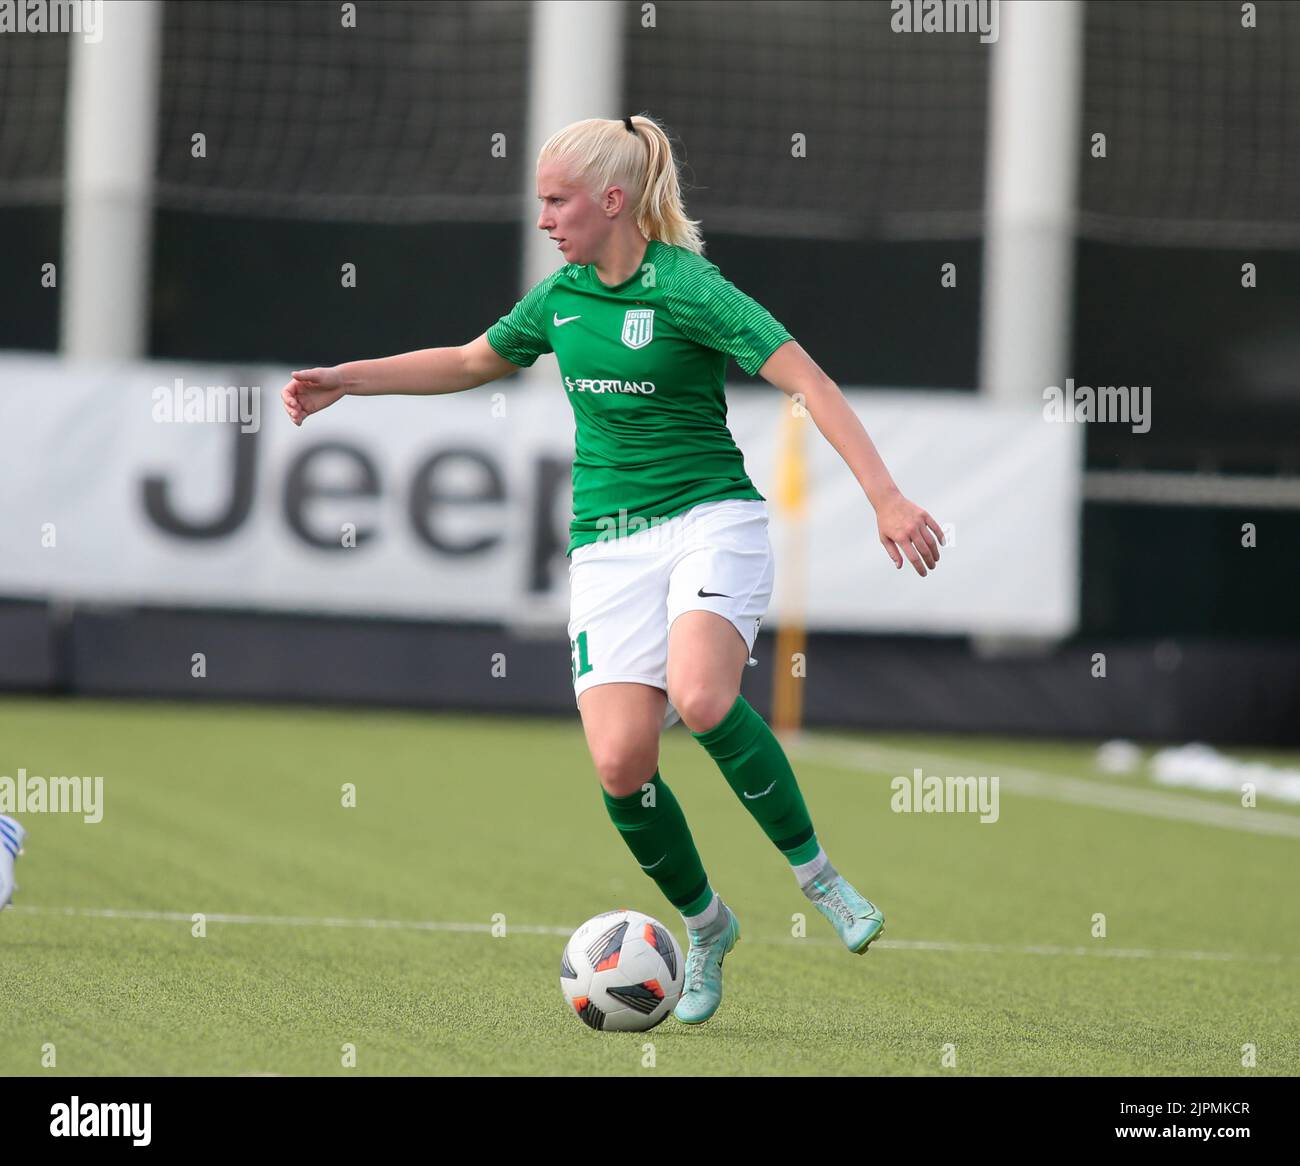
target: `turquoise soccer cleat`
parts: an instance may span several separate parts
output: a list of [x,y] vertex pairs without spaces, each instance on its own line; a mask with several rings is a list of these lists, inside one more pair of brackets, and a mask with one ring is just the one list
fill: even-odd
[[673,1012],[674,1016],[683,1023],[696,1024],[706,1021],[717,1011],[722,999],[722,962],[741,937],[738,919],[723,902],[719,908],[726,913],[726,925],[707,930],[688,929],[690,944],[686,960],[683,993]]
[[810,898],[815,908],[830,921],[849,950],[856,954],[864,954],[869,946],[883,931],[885,919],[883,912],[873,903],[860,894],[842,875],[837,873],[828,880],[814,879],[812,885],[814,893]]

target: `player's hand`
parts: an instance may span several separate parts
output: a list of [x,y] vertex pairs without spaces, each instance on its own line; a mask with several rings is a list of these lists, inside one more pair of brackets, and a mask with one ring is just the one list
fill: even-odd
[[919,575],[925,577],[928,568],[934,570],[940,557],[939,547],[944,541],[942,529],[927,512],[900,494],[895,494],[879,506],[877,513],[880,541],[898,569],[902,568],[904,555],[909,559]]
[[307,415],[318,412],[338,400],[344,393],[341,374],[337,368],[315,368],[293,372],[291,381],[282,389],[282,399],[287,413],[294,424],[300,426]]

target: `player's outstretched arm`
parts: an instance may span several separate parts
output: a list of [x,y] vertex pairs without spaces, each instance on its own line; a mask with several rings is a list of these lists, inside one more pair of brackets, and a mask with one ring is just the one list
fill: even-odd
[[871,439],[837,385],[794,340],[781,344],[759,370],[759,374],[792,397],[798,394],[826,440],[837,450],[858,480],[877,514],[880,542],[900,570],[905,555],[922,578],[938,564],[943,535],[940,525],[922,508],[905,498],[891,477]]
[[308,416],[327,407],[345,395],[366,396],[389,394],[439,394],[466,391],[516,371],[518,367],[494,352],[484,334],[465,345],[419,350],[388,357],[344,363],[336,366],[295,371],[282,390],[282,401],[291,420],[298,426]]

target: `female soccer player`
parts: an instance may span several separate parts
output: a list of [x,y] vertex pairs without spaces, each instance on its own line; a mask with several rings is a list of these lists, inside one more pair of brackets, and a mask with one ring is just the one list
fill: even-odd
[[723,959],[740,937],[739,921],[711,887],[680,806],[658,769],[660,733],[680,717],[789,864],[802,891],[853,952],[862,954],[883,929],[884,914],[836,871],[820,845],[791,766],[769,727],[738,691],[771,592],[773,564],[764,499],[751,481],[725,422],[724,375],[728,358],[803,401],[822,434],[843,457],[875,510],[881,543],[899,569],[905,556],[922,577],[937,564],[942,535],[937,522],[901,494],[842,392],[772,316],[704,259],[699,223],[686,218],[670,141],[654,119],[640,116],[620,120],[588,119],[568,125],[543,145],[537,165],[538,228],[547,232],[566,261],[478,338],[468,344],[296,372],[281,397],[295,425],[345,395],[462,392],[531,365],[541,353],[555,352],[576,424],[570,556],[572,676],[579,712],[609,815],[641,867],[683,916],[690,938],[683,994],[673,1014],[686,1023],[705,1022],[721,1004]]

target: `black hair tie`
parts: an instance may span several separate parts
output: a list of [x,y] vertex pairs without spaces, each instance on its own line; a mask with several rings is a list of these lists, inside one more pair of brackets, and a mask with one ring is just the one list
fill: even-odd
[[632,133],[636,133],[631,116],[624,117],[624,123],[627,130]]

